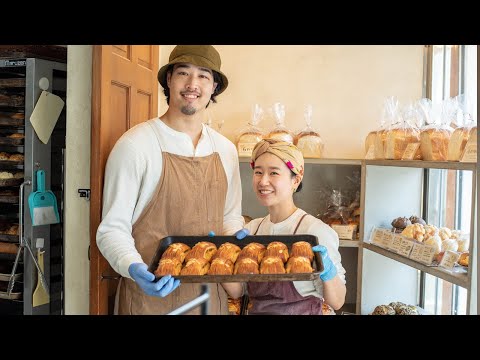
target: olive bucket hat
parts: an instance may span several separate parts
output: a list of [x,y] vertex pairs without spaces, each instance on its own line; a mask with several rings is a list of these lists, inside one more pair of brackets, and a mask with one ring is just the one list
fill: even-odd
[[218,84],[222,86],[219,90],[218,94],[222,93],[228,86],[228,78],[220,71],[221,63],[221,59],[217,50],[211,45],[177,45],[170,54],[168,63],[160,68],[158,75],[158,80],[163,88],[167,89],[167,70],[169,66],[178,63],[190,63],[201,67],[205,67],[217,72],[221,77],[223,84]]

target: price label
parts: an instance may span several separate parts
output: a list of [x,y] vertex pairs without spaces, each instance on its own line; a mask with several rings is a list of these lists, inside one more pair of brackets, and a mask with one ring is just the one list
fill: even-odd
[[439,266],[447,269],[452,270],[454,266],[458,259],[459,259],[460,255],[459,253],[448,250],[444,252],[444,254]]
[[394,236],[395,234],[389,231],[385,231],[384,234],[382,241],[383,241],[383,247],[384,247],[390,250],[392,248],[392,244],[394,239]]
[[476,163],[477,161],[477,143],[473,141],[468,141],[466,146],[465,147],[463,154],[461,158],[461,162],[471,162]]
[[413,244],[411,252],[409,256],[412,260],[419,262],[422,262],[423,249],[424,247],[423,245],[418,243],[412,242]]
[[374,145],[370,145],[366,154],[365,157],[366,160],[371,160],[375,159],[374,150]]
[[409,257],[411,251],[413,246],[413,241],[403,236],[399,235],[396,235],[400,237],[400,246],[398,252],[401,255],[407,257]]
[[384,232],[385,230],[379,228],[375,228],[372,233],[371,242],[379,246],[383,246],[383,240]]
[[334,224],[330,227],[336,231],[339,237],[339,239],[344,239],[351,240],[353,239],[353,235],[356,229],[357,225],[340,225]]
[[423,251],[420,262],[421,262],[427,265],[431,265],[433,261],[433,259],[435,255],[436,247],[431,245],[423,245]]
[[239,157],[250,157],[252,154],[254,146],[255,148],[256,143],[239,143],[237,147]]
[[409,143],[406,148],[401,159],[404,160],[413,160],[415,155],[417,151],[420,146],[420,143]]
[[401,241],[402,239],[400,235],[398,234],[391,233],[393,234],[393,238],[390,245],[389,250],[390,250],[396,253],[399,253],[401,245]]

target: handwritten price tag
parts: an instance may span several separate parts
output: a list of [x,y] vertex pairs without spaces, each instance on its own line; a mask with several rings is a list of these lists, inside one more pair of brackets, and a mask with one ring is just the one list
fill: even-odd
[[475,142],[471,142],[469,141],[465,147],[461,160],[461,162],[471,162],[476,163],[477,161],[477,143]]
[[413,242],[413,244],[411,252],[409,258],[410,258],[415,261],[420,262],[422,262],[423,248],[425,247],[421,244]]
[[383,236],[384,230],[379,228],[375,228],[372,232],[371,238],[371,242],[379,246],[383,246]]
[[255,148],[256,143],[239,143],[237,149],[238,147],[238,153],[239,157],[250,157],[252,154],[254,146]]
[[393,234],[391,243],[389,249],[390,250],[396,253],[399,253],[401,245],[401,243],[402,237],[397,234],[395,234],[391,233]]
[[427,265],[431,265],[433,261],[433,259],[435,255],[436,248],[434,246],[430,245],[423,245],[423,251],[422,256],[420,262],[421,262]]
[[394,238],[394,236],[395,234],[389,231],[385,231],[384,234],[382,241],[383,241],[383,246],[386,248],[390,250],[392,249],[392,245]]
[[400,246],[398,252],[401,255],[407,257],[409,257],[411,251],[413,246],[413,241],[403,236],[399,235],[396,235],[400,237]]
[[444,255],[439,265],[439,266],[447,269],[452,270],[455,264],[459,258],[461,254],[448,250],[446,251],[445,251]]

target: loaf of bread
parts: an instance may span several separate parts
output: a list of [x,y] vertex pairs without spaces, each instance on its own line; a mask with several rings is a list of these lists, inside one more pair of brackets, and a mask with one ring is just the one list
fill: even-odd
[[268,244],[267,249],[265,253],[265,257],[270,256],[275,256],[280,258],[283,262],[284,263],[286,263],[289,257],[289,253],[288,248],[285,244],[281,242],[276,241]]
[[244,156],[248,157],[251,156],[254,147],[257,143],[263,139],[263,136],[261,132],[250,131],[243,133],[238,136],[236,142],[237,149],[239,156]]
[[170,274],[170,275],[175,276],[180,275],[182,264],[178,258],[174,257],[172,258],[163,258],[161,259],[157,268],[154,272],[155,276],[157,277],[161,277]]
[[247,244],[241,251],[237,259],[237,263],[240,259],[247,258],[253,259],[258,265],[260,263],[264,256],[265,250],[266,252],[266,247],[262,244],[254,242]]
[[186,263],[184,267],[181,270],[180,275],[203,275],[207,274],[208,271],[210,266],[209,260],[207,260],[203,258],[190,258]]
[[385,159],[385,148],[387,135],[387,131],[386,129],[382,129],[377,131],[375,139],[375,145],[374,149],[375,159],[379,160],[384,159]]
[[234,266],[234,274],[259,274],[259,267],[258,263],[254,260],[248,257],[241,258],[239,257],[236,262]]
[[[401,160],[403,156],[408,145],[412,143],[420,143],[420,136],[419,131],[415,129],[410,127],[411,128],[399,128],[391,129],[386,132],[386,138],[384,150],[385,159]],[[420,146],[416,152],[413,159],[418,160],[422,159]]]
[[277,256],[265,256],[262,261],[260,265],[260,273],[263,274],[283,274],[285,273],[285,269],[283,259]]
[[292,257],[297,256],[302,256],[307,258],[310,262],[313,260],[314,254],[311,247],[310,243],[309,243],[305,241],[300,241],[293,243],[291,248],[291,252],[290,256]]
[[212,260],[210,267],[208,271],[208,275],[231,275],[233,274],[234,266],[232,261],[228,259],[218,257]]
[[311,265],[311,261],[307,258],[303,256],[291,256],[288,261],[286,265],[286,273],[309,273],[313,272],[313,269]]
[[232,264],[236,261],[241,250],[240,247],[232,243],[227,242],[220,245],[220,246],[215,254],[212,258],[212,260],[219,258],[231,260]]
[[429,128],[421,131],[420,135],[421,151],[424,160],[431,161],[446,161],[448,157],[448,152],[449,144],[452,132],[451,128]]
[[365,156],[368,152],[370,147],[371,146],[375,147],[375,140],[377,135],[377,131],[371,131],[367,136],[365,140]]
[[294,143],[294,138],[292,134],[287,130],[272,130],[266,137],[266,138],[275,139],[281,140],[287,142]]
[[171,243],[167,248],[162,255],[162,259],[171,258],[175,258],[179,259],[180,263],[182,264],[185,259],[186,256],[191,249],[190,246],[187,245],[183,243]]
[[448,148],[448,154],[447,159],[450,161],[459,161],[461,158],[466,145],[470,135],[470,128],[464,127],[457,127],[453,132],[451,136]]
[[189,251],[185,258],[186,263],[187,262],[191,259],[204,259],[208,261],[210,261],[213,256],[216,252],[217,248],[215,244],[211,242],[202,241],[195,244],[193,248]]
[[313,131],[307,131],[298,133],[294,140],[294,143],[297,147],[302,153],[305,158],[323,158],[324,143],[320,136],[317,132]]

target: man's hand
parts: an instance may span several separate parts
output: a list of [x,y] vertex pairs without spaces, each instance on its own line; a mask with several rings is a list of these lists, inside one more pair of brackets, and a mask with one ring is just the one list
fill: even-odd
[[320,252],[324,269],[320,274],[320,279],[325,282],[330,280],[334,278],[337,274],[337,269],[330,258],[326,247],[322,245],[316,245],[311,249],[315,252]]
[[173,291],[180,285],[180,281],[178,279],[174,279],[171,275],[167,275],[161,278],[156,282],[154,274],[148,271],[146,263],[132,263],[128,269],[129,273],[131,276],[144,292],[146,294],[150,296],[165,297]]

